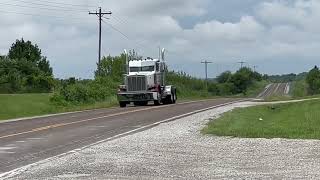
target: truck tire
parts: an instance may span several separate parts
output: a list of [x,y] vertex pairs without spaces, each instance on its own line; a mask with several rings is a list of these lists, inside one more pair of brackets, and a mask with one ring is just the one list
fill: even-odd
[[174,96],[173,99],[172,103],[175,104],[177,99],[176,90],[174,90],[173,95]]
[[154,104],[155,106],[159,106],[161,104],[159,100],[154,100]]
[[171,93],[171,95],[166,97],[165,102],[167,104],[175,104],[176,102],[176,92],[174,89]]
[[125,108],[127,104],[127,102],[119,102],[119,104],[121,108]]
[[144,101],[142,102],[141,103],[142,106],[147,106],[148,105],[148,101]]

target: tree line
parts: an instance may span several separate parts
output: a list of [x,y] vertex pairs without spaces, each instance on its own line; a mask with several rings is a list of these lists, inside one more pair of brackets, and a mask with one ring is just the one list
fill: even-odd
[[[82,103],[89,103],[99,101],[105,101],[116,96],[118,85],[122,84],[126,70],[125,65],[126,57],[123,53],[118,56],[105,56],[97,65],[94,79],[81,80],[76,78],[62,79],[54,79],[53,75],[53,71],[47,58],[43,56],[40,49],[37,45],[23,39],[20,39],[13,43],[7,55],[0,57],[0,93],[52,93],[51,101],[62,105],[71,103],[75,104]],[[244,67],[233,73],[227,71],[218,76],[215,80],[211,80],[207,83],[205,80],[193,77],[183,72],[177,72],[167,69],[166,77],[167,83],[177,86],[177,92],[180,97],[193,97],[224,96],[240,94],[246,95],[250,87],[254,85],[256,81],[261,81],[265,78],[260,74],[251,70],[250,68]],[[134,51],[129,51],[129,59],[142,58]]]
[[[107,100],[116,95],[118,85],[122,84],[124,79],[124,75],[126,71],[125,65],[126,59],[126,55],[122,54],[118,56],[111,56],[103,57],[101,61],[97,65],[97,69],[95,72],[95,78],[92,80],[78,80],[74,79],[65,80],[61,80],[59,89],[57,87],[51,101],[64,104],[69,103],[87,103]],[[166,70],[166,78],[167,84],[171,84],[177,87],[177,93],[179,97],[186,97],[190,98],[195,97],[223,96],[236,95],[241,94],[246,95],[250,87],[254,85],[258,81],[262,81],[264,77],[260,74],[251,70],[250,68],[244,67],[233,73],[228,71],[221,74],[216,81],[212,81],[206,82],[205,80],[193,77],[183,72],[176,72],[172,70]],[[132,56],[131,52],[129,56]]]

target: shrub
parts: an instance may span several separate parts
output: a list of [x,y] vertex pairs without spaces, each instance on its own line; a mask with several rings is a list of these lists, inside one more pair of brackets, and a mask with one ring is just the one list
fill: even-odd
[[98,77],[94,80],[78,80],[72,81],[70,84],[70,81],[64,83],[54,94],[51,99],[52,102],[59,103],[70,102],[74,104],[83,103],[90,103],[98,101],[103,101],[107,100],[112,96],[116,94],[117,87],[120,83],[115,81],[112,78],[108,77]]

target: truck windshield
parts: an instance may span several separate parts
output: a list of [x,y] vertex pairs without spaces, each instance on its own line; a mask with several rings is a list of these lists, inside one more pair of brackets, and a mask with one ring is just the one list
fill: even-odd
[[147,72],[154,71],[154,66],[145,66],[141,67],[130,67],[130,72]]

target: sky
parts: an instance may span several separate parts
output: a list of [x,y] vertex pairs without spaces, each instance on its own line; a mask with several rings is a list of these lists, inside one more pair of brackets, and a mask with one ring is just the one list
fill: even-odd
[[105,15],[102,24],[102,55],[119,55],[125,49],[135,49],[141,56],[158,58],[158,46],[167,49],[166,60],[170,69],[177,71],[184,71],[194,76],[204,78],[204,66],[201,61],[206,60],[214,62],[208,66],[209,77],[213,77],[226,70],[236,71],[240,66],[239,61],[246,61],[245,65],[250,67],[257,66],[256,70],[262,73],[273,74],[298,73],[310,70],[315,65],[320,65],[320,22],[320,0],[159,0],[155,1],[145,0],[133,0],[127,1],[107,0],[0,0],[0,55],[5,55],[13,42],[17,39],[23,38],[37,44],[42,50],[42,54],[47,57],[53,68],[55,77],[62,78],[75,77],[84,79],[93,77],[93,73],[96,67],[98,48],[98,18],[94,15],[89,15],[88,11],[95,12],[100,6],[105,11],[112,11],[112,15]]

